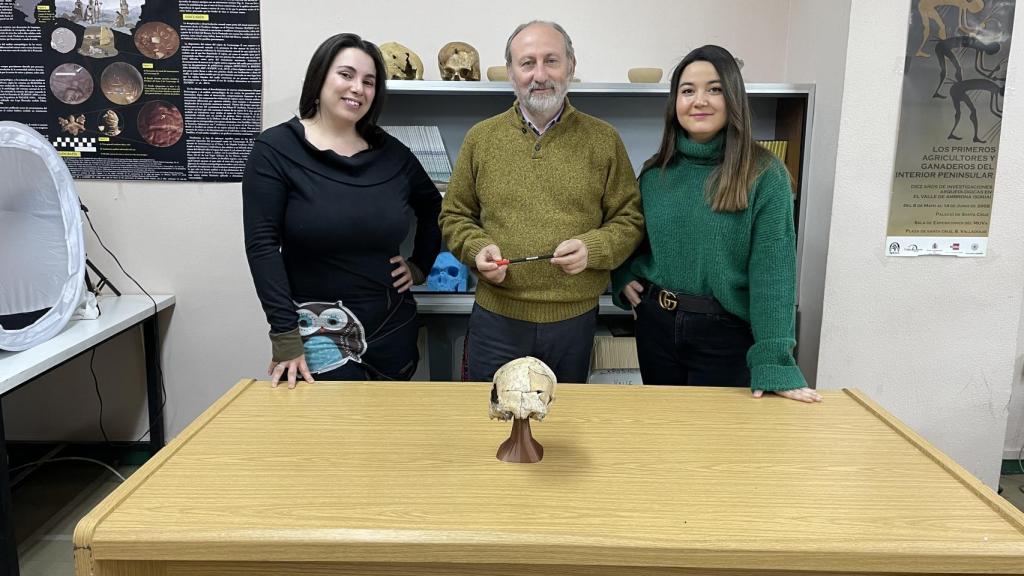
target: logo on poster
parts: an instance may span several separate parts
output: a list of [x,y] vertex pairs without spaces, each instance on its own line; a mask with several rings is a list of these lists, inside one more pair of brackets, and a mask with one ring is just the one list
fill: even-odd
[[951,245],[951,249],[954,251],[959,251],[960,247],[960,244],[958,243],[952,243]]
[[921,249],[916,244],[912,244],[905,247],[904,250],[908,252],[916,253],[920,251]]
[[972,243],[971,247],[971,251],[973,252],[977,252],[979,249],[979,244],[975,243]]
[[895,255],[900,253],[900,244],[897,242],[892,242],[889,246],[889,254],[891,255]]

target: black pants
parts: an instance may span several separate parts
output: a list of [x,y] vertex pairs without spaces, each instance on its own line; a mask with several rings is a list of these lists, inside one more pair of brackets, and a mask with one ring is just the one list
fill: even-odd
[[416,309],[416,302],[410,293],[404,293],[396,296],[388,294],[369,305],[365,302],[354,302],[352,308],[372,323],[366,336],[367,350],[360,363],[351,360],[340,367],[313,375],[319,381],[347,381],[408,380],[414,375],[419,360],[418,339],[420,324]]
[[658,295],[651,289],[643,291],[640,304],[636,306],[636,340],[641,377],[644,384],[743,387],[750,386],[750,374],[746,361],[746,354],[754,342],[750,325],[739,317],[726,313],[693,313],[680,310],[666,311],[659,303]]
[[536,323],[518,320],[499,315],[474,304],[468,325],[466,347],[468,380],[490,382],[498,368],[510,361],[525,356],[532,356],[541,360],[553,370],[559,383],[586,383],[589,375],[590,361],[597,321],[597,308],[573,318],[553,323]]

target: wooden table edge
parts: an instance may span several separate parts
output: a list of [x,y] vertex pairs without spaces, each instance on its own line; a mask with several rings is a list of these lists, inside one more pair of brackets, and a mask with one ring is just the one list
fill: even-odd
[[[170,443],[120,486],[98,506],[83,518],[76,527],[73,538],[76,572],[80,574],[91,574],[94,560],[90,546],[94,532],[102,521],[209,423],[257,380],[243,379],[204,412]],[[962,467],[943,454],[923,438],[857,389],[844,389],[844,393],[914,446],[963,485],[1021,533],[1024,534],[1024,514],[1016,509]],[[938,555],[931,560],[953,563],[965,567],[971,562],[970,555]],[[718,554],[735,554],[735,551],[715,551],[698,563],[704,568],[720,568]],[[323,560],[346,563],[358,561],[347,554],[336,557],[329,554]],[[125,550],[117,550],[118,559],[131,561],[134,554]],[[263,561],[299,561],[286,556],[274,555],[273,559],[264,557]],[[383,561],[371,554],[367,556],[359,555],[358,562]],[[902,558],[897,554],[886,560],[899,562]],[[215,558],[195,558],[188,561],[211,561]],[[603,558],[595,557],[596,565],[602,565]],[[337,540],[322,545],[338,546]],[[147,554],[146,560],[151,561],[158,558]],[[120,548],[125,543],[116,543],[113,548]],[[781,560],[785,553],[776,558],[771,554],[774,560]]]
[[1008,501],[1000,496],[976,477],[939,450],[926,440],[859,390],[844,388],[843,392],[853,399],[946,471],[1015,528],[1024,536],[1024,512],[1017,509]]
[[[91,545],[94,534],[100,523],[151,476],[155,473],[199,432],[218,414],[228,406],[256,380],[252,379],[242,379],[191,423],[178,435],[119,486],[98,505],[79,521],[74,530],[73,541],[76,566],[82,558],[91,561]],[[93,572],[78,572],[86,575]]]

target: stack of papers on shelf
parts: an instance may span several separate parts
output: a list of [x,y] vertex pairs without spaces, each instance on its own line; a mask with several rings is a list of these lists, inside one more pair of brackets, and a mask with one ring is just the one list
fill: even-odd
[[452,170],[449,158],[437,126],[381,126],[384,130],[410,148],[432,180],[438,183],[445,183],[449,182]]

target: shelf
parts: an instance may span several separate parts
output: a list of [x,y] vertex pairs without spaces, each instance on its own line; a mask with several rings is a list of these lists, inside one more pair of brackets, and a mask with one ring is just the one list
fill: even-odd
[[[470,82],[444,81],[388,80],[387,87],[389,94],[430,94],[445,95],[468,94],[487,94],[502,95],[513,93],[510,82],[492,82],[488,81]],[[669,83],[650,84],[577,82],[571,84],[569,94],[631,95],[644,94],[668,94]],[[755,83],[745,84],[748,95],[772,97],[803,96],[814,92],[814,84]]]
[[[470,293],[460,294],[441,294],[425,292],[415,292],[414,296],[417,302],[419,314],[428,315],[467,315],[471,312],[475,298],[474,294]],[[610,295],[601,295],[599,299],[599,315],[613,316],[618,315],[630,315],[629,311],[623,310],[615,306]]]

